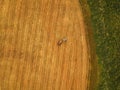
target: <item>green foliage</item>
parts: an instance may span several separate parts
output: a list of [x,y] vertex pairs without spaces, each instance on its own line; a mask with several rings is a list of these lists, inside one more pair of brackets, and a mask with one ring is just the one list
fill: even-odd
[[118,0],[87,0],[91,11],[92,23],[94,30],[94,36],[96,44],[96,51],[98,59],[98,63],[100,66],[100,79],[99,83],[98,88],[97,90],[120,90],[120,1]]

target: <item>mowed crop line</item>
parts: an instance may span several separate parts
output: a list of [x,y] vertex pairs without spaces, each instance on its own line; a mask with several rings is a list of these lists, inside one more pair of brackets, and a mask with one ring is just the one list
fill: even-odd
[[[1,36],[0,43],[1,43],[0,52],[0,89],[5,90],[5,89],[32,90],[87,90],[89,87],[89,77],[90,65],[89,61],[90,55],[89,46],[87,42],[86,33],[82,11],[79,5],[80,5],[78,0],[71,1],[69,0],[18,0],[16,1],[12,0],[10,1],[4,1],[0,2],[1,9],[0,19],[1,17],[0,24],[0,38]],[[64,40],[60,42],[60,45],[57,44],[60,40]]]

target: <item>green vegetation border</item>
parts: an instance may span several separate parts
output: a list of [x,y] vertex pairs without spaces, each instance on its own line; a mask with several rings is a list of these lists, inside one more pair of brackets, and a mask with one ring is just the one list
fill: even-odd
[[89,72],[89,77],[88,75],[89,79],[90,83],[89,81],[90,84],[88,90],[95,90],[97,86],[98,80],[97,82],[98,78],[98,64],[97,66],[98,63],[96,57],[96,51],[94,50],[96,50],[94,42],[93,29],[92,31],[93,27],[92,29],[91,19],[91,15],[89,7],[86,0],[79,0],[82,11],[84,19],[85,26],[86,30],[87,42],[90,48],[90,52],[91,56],[90,54],[91,57],[89,61],[91,64],[91,70]]
[[97,89],[98,90],[120,90],[120,1],[118,0],[87,0],[87,2],[90,8],[91,14],[91,20],[94,33],[94,39],[96,43],[96,48],[97,58],[100,69],[99,79],[99,83]]

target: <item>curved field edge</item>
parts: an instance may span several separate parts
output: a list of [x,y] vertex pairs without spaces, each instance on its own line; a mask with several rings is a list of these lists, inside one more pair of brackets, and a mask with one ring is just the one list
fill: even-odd
[[100,68],[99,75],[99,83],[97,89],[98,90],[120,90],[120,50],[120,32],[119,28],[120,24],[120,4],[119,0],[98,0],[97,2],[94,0],[87,0],[88,4],[90,8],[91,14],[91,20],[94,33],[94,38],[96,45],[96,50],[98,63]]
[[97,66],[98,63],[96,57],[96,51],[94,50],[96,50],[93,36],[93,32],[91,22],[91,18],[90,20],[91,17],[89,7],[86,0],[79,0],[80,7],[82,10],[84,20],[86,32],[87,41],[89,50],[90,51],[90,55],[91,57],[89,59],[90,65],[90,69],[88,77],[89,79],[89,85],[88,90],[95,90],[97,86],[98,80],[98,64]]

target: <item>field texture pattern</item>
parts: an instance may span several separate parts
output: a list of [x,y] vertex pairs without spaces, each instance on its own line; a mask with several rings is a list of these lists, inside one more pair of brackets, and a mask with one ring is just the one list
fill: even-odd
[[[85,27],[84,18],[82,12],[81,6],[78,0],[22,0],[0,0],[0,90],[88,90],[90,87],[90,77],[91,65],[90,61],[92,57],[90,51],[90,46],[89,42],[87,38],[87,30]],[[61,45],[58,45],[58,41],[64,39],[62,38],[66,38],[66,42],[62,41]]]

